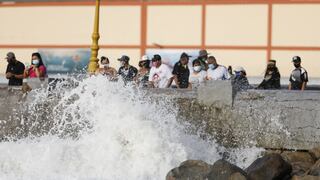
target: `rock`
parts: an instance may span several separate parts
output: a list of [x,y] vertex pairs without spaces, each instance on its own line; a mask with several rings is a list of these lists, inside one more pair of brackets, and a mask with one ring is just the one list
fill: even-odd
[[299,162],[307,162],[313,164],[315,163],[314,158],[307,152],[291,152],[285,151],[287,152],[284,152],[280,155],[284,158],[283,159],[290,163]]
[[291,175],[290,174],[292,170],[292,166],[282,158],[282,156],[278,154],[270,154],[262,157],[253,162],[246,170],[249,179],[252,180],[267,180],[282,179],[289,175]]
[[292,164],[291,162],[292,170],[291,175],[294,176],[292,175],[296,175],[300,176],[305,175],[313,165],[312,163],[306,162],[293,162]]
[[230,176],[228,180],[247,180],[247,178],[245,176],[238,172],[234,173]]
[[208,175],[212,168],[213,167],[205,162],[196,160],[187,160],[180,164],[180,166],[171,170],[167,175],[166,178],[166,180],[191,180],[189,179],[196,180],[205,180],[206,176]]
[[241,177],[246,179],[247,175],[242,169],[224,160],[217,160],[213,165],[211,172],[208,174],[207,179],[210,180],[230,180],[228,179],[233,178],[240,177],[235,173],[238,173],[242,175]]
[[316,160],[320,159],[320,147],[315,147],[317,148],[314,148],[310,150],[309,151],[310,155]]
[[308,176],[293,176],[291,180],[320,180],[320,177],[307,175]]
[[309,172],[309,175],[318,176],[320,176],[320,160],[318,160],[311,168]]

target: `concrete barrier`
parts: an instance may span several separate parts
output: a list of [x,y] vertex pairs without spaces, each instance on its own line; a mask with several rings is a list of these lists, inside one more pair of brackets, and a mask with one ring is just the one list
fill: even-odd
[[[146,90],[146,94],[155,98],[163,98],[164,96],[171,99],[174,104],[178,107],[178,112],[177,117],[179,121],[188,122],[191,126],[187,128],[192,132],[200,134],[203,138],[212,139],[225,146],[230,147],[255,145],[259,147],[279,149],[296,149],[300,150],[309,149],[320,145],[320,91],[306,91],[302,92],[298,91],[276,90],[250,90],[236,93],[232,92],[232,87],[229,81],[224,82],[220,81],[205,84],[197,90],[157,89],[150,89]],[[26,126],[26,117],[22,118],[23,113],[21,109],[25,109],[23,102],[27,99],[20,91],[10,91],[2,88],[0,91],[0,100],[7,103],[1,103],[0,108],[1,121],[0,138],[3,139],[7,136],[15,133],[22,136],[32,133]],[[47,115],[50,114],[50,108],[48,108],[48,112],[43,112]],[[19,128],[19,133],[14,132]],[[40,130],[36,128],[34,132]],[[48,125],[47,129],[51,129]]]

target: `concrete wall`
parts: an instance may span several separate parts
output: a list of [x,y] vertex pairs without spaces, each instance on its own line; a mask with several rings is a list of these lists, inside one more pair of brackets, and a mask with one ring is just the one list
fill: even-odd
[[[215,141],[228,147],[245,146],[255,146],[267,148],[282,149],[300,149],[298,150],[310,149],[319,145],[320,141],[320,91],[307,91],[303,92],[282,90],[266,91],[251,90],[243,92],[234,93],[229,81],[218,81],[213,83],[203,85],[198,91],[163,89],[148,89],[147,92],[152,97],[161,99],[165,96],[171,98],[173,103],[177,106],[178,110],[177,119],[182,122],[189,122],[191,126],[188,127],[191,133],[195,133],[199,134],[204,138]],[[50,128],[51,124],[45,119],[50,118],[50,105],[45,103],[39,104],[39,108],[43,108],[43,113],[37,114],[35,117],[31,114],[26,114],[22,110],[27,108],[28,104],[23,104],[27,99],[33,96],[26,97],[17,91],[8,91],[2,88],[0,91],[0,98],[1,102],[8,102],[0,104],[1,125],[0,134],[0,139],[5,139],[6,136],[16,134],[21,137],[31,134],[41,135],[46,133]],[[33,119],[40,118],[40,124],[36,125],[27,123],[29,119]],[[42,125],[41,122],[47,122]]]

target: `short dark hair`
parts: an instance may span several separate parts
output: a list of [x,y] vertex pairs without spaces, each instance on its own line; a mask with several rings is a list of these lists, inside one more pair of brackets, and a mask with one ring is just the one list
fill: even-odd
[[100,58],[100,62],[104,61],[102,60],[107,60],[109,64],[109,59],[107,57],[103,56]]
[[196,59],[194,60],[193,60],[192,64],[193,66],[197,63],[201,64],[200,60]]

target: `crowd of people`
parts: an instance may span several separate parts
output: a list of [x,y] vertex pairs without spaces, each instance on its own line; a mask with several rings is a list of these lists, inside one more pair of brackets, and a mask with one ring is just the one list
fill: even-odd
[[[231,80],[232,85],[239,90],[243,90],[252,88],[261,89],[280,89],[281,85],[280,81],[281,77],[275,60],[269,60],[265,71],[264,78],[260,84],[256,87],[251,86],[248,81],[246,70],[242,67],[238,66],[233,69],[231,66],[227,67],[219,64],[214,56],[210,55],[206,50],[200,50],[198,56],[189,63],[191,56],[184,52],[181,55],[179,61],[175,64],[173,68],[162,62],[162,58],[159,54],[155,54],[151,59],[146,55],[143,56],[139,62],[139,69],[138,69],[130,64],[130,57],[126,55],[121,56],[118,60],[120,64],[120,68],[117,70],[110,66],[110,60],[104,56],[100,57],[99,66],[95,74],[105,76],[111,81],[115,81],[121,78],[127,84],[135,84],[140,87],[157,88],[173,88],[190,89],[199,87],[199,85],[207,81],[218,80]],[[6,77],[9,81],[9,86],[21,86],[24,78],[38,78],[42,79],[47,77],[47,71],[40,54],[36,52],[31,55],[31,66],[26,68],[24,64],[17,60],[14,53],[10,52],[7,55],[6,59],[8,63],[6,73]],[[288,90],[305,90],[308,80],[308,75],[306,70],[301,65],[301,58],[298,56],[294,56],[292,60],[294,67],[295,67],[290,76]]]

